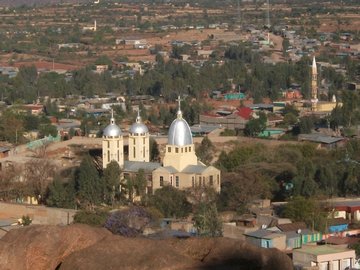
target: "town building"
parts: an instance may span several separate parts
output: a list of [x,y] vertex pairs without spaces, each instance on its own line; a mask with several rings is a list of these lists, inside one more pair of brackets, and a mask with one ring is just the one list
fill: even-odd
[[341,270],[348,269],[354,269],[352,268],[355,264],[355,257],[356,259],[355,251],[347,248],[337,246],[327,245],[322,245],[316,246],[310,245],[306,245],[299,249],[295,249],[293,252],[293,262],[296,268],[297,269],[301,267],[319,267],[316,269],[326,270],[337,269]]

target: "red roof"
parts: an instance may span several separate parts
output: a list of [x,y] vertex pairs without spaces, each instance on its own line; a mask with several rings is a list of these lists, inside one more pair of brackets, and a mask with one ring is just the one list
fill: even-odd
[[241,117],[246,120],[249,120],[251,116],[252,112],[252,109],[251,109],[247,107],[240,107],[242,108],[238,108],[237,114]]

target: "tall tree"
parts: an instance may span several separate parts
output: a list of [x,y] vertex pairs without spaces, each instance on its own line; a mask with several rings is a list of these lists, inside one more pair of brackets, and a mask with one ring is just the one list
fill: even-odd
[[95,205],[101,203],[103,200],[103,196],[104,185],[102,181],[100,181],[99,175],[94,163],[91,157],[87,154],[82,161],[79,168],[76,179],[76,184],[78,196],[82,204],[91,209],[93,209]]
[[205,136],[201,142],[201,144],[197,147],[196,152],[196,154],[199,159],[206,164],[210,164],[211,160],[212,162],[213,156],[214,146],[208,136]]
[[115,161],[111,161],[104,170],[103,173],[102,180],[104,183],[104,195],[105,201],[109,204],[113,205],[115,200],[117,191],[119,191],[120,181],[121,170],[119,164]]
[[39,203],[44,203],[45,197],[47,190],[49,184],[50,184],[53,177],[55,175],[56,167],[50,160],[42,159],[32,159],[25,164],[25,177],[28,184],[32,191],[32,195],[37,199]]
[[154,195],[151,197],[150,204],[156,208],[162,213],[164,217],[174,217],[179,218],[188,216],[191,210],[191,206],[187,199],[184,191],[181,191],[171,186],[166,186],[162,188],[157,190],[156,190]]

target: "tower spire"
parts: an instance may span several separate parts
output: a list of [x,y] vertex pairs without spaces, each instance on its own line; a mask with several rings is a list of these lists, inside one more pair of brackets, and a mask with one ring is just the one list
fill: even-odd
[[177,101],[176,99],[177,102],[178,100],[178,105],[177,118],[182,118],[181,105],[181,98],[179,94]]

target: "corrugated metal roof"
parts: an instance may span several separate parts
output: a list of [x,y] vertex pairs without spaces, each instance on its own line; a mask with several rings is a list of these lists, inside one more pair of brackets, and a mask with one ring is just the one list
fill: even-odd
[[295,232],[299,229],[303,230],[308,228],[304,222],[296,222],[294,223],[282,224],[278,224],[277,226],[281,231],[286,232],[291,231],[295,231]]
[[341,137],[333,137],[321,134],[299,134],[298,138],[300,139],[298,140],[304,140],[321,143],[330,144],[338,142],[343,140],[345,138]]
[[160,165],[162,164],[155,162],[149,162],[131,161],[124,161],[124,171],[131,172],[137,172],[141,169],[142,169],[146,172],[151,172],[156,169],[162,166]]
[[261,229],[256,231],[245,233],[244,234],[244,235],[257,238],[263,238],[268,235],[273,233],[274,232],[263,229]]
[[285,237],[285,234],[271,231],[262,229],[259,230],[247,233],[244,233],[244,235],[257,238],[270,239],[271,239],[279,237]]

